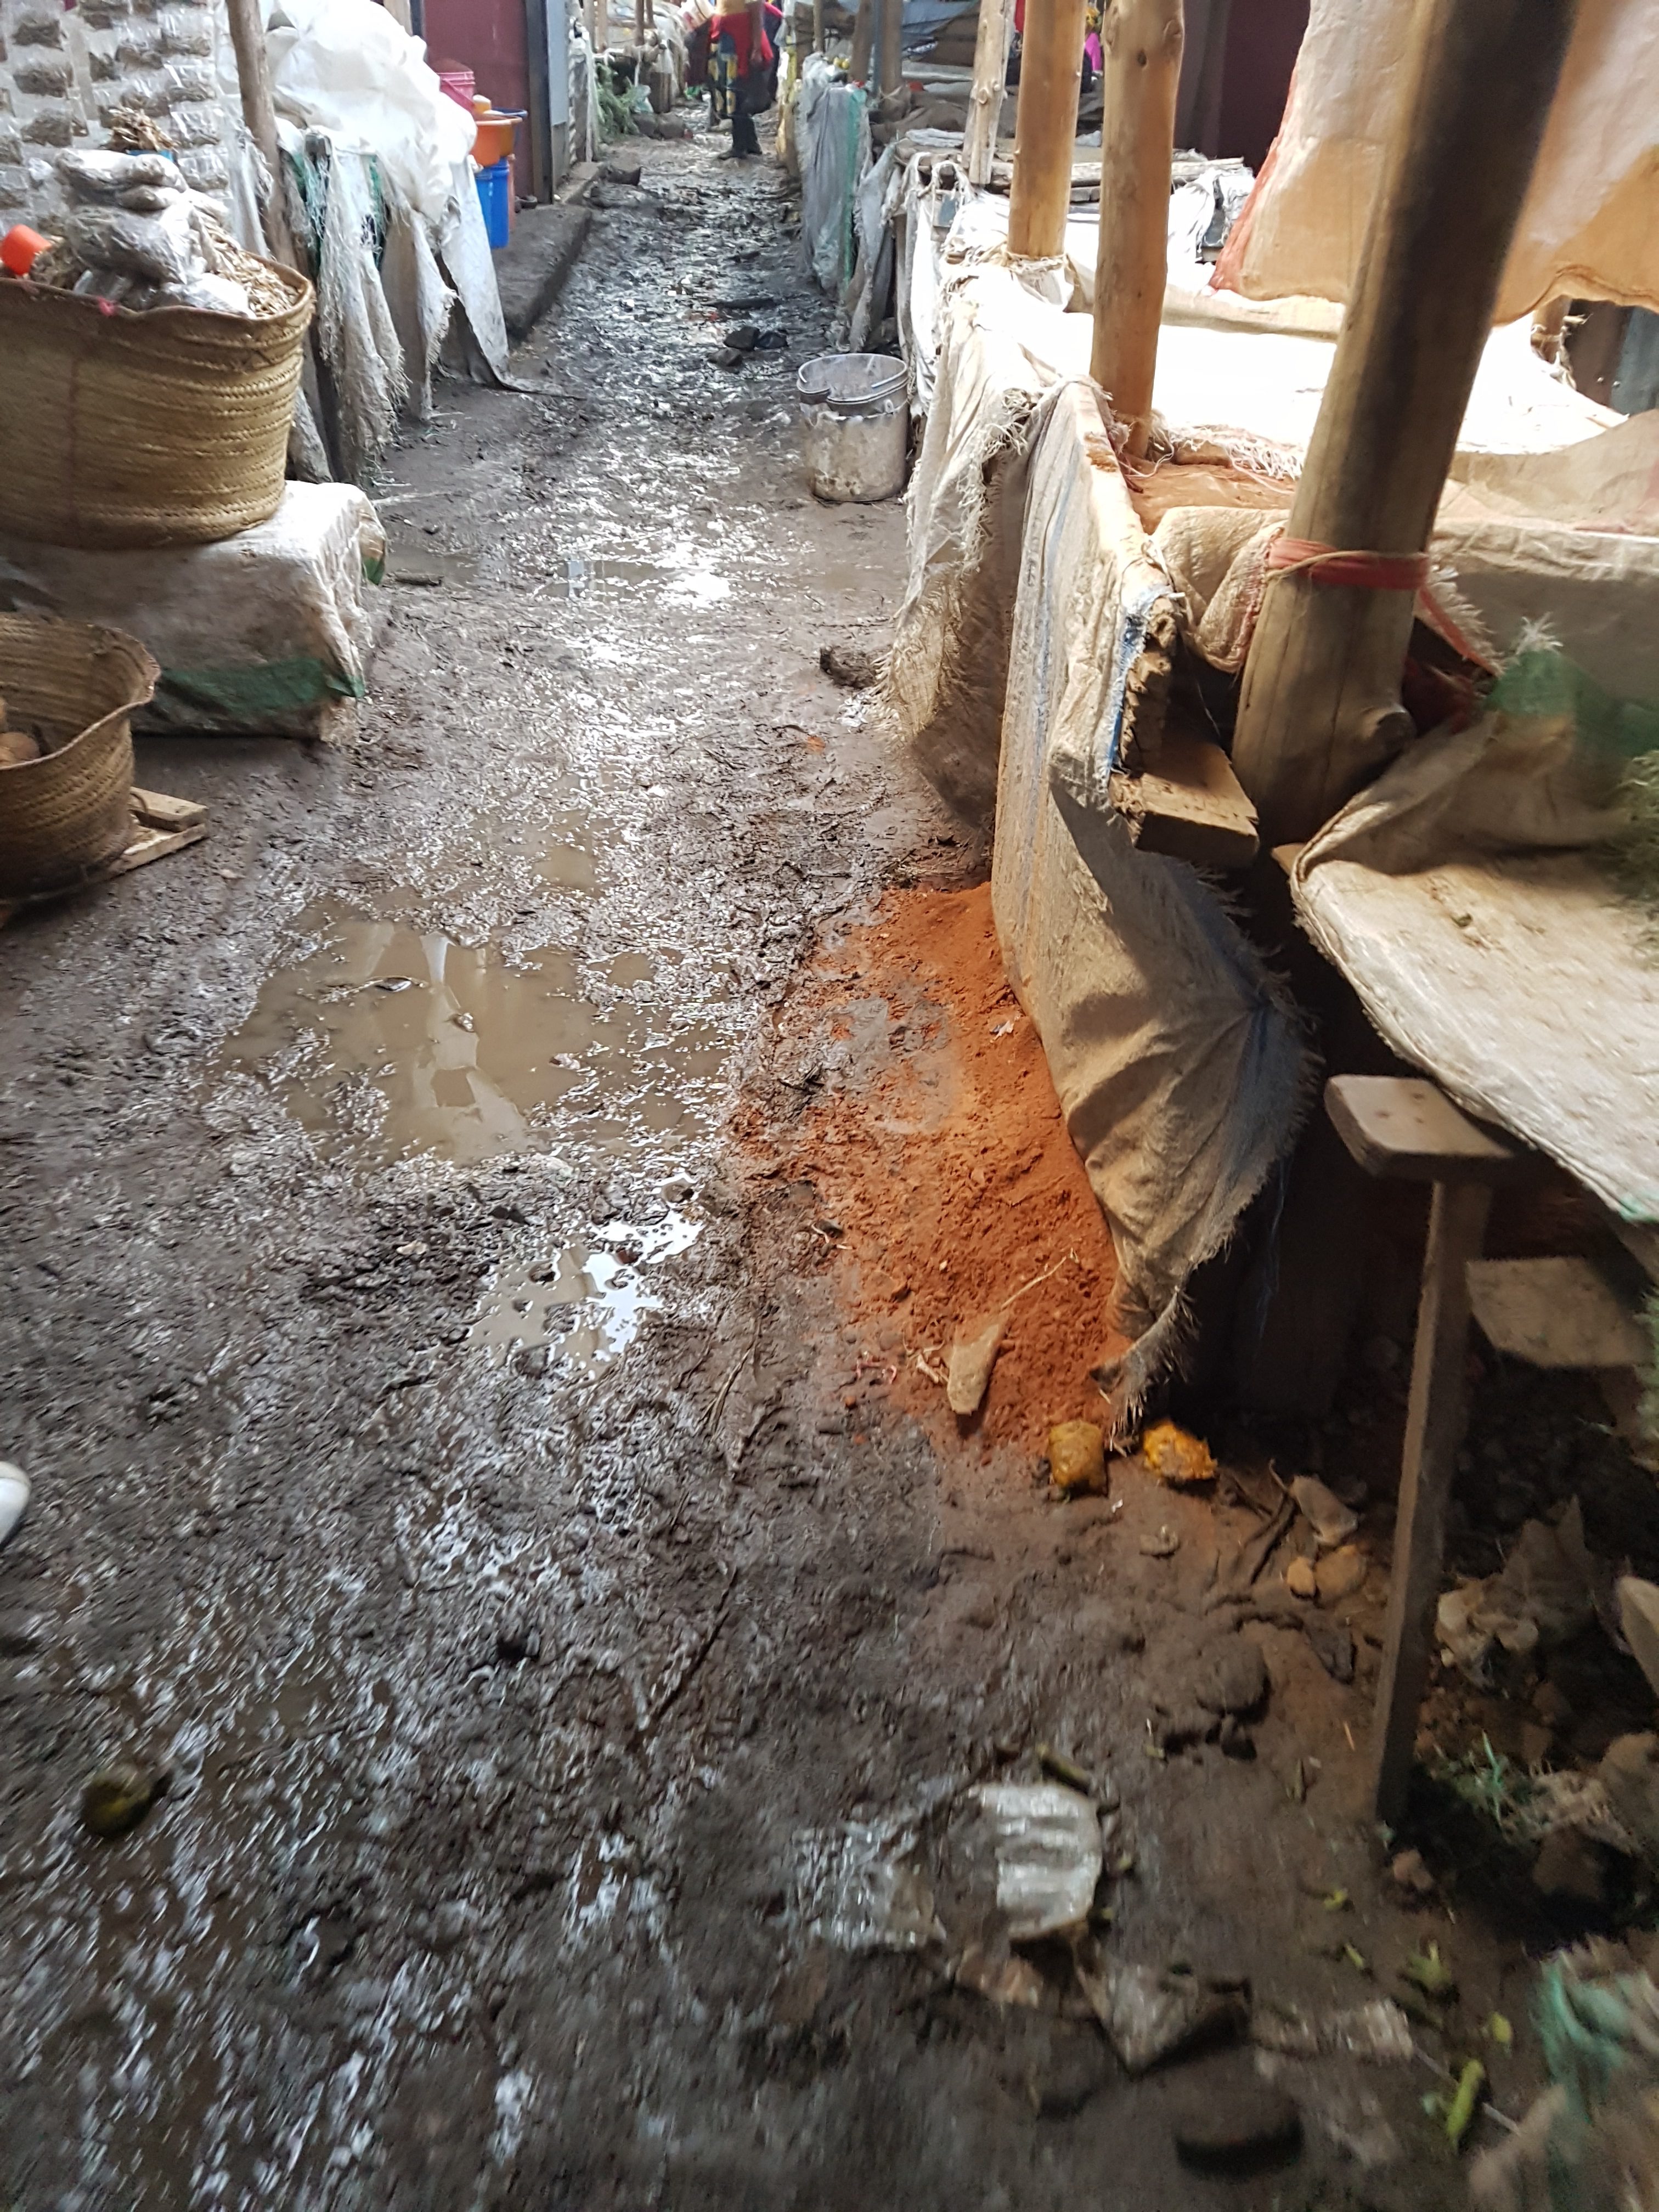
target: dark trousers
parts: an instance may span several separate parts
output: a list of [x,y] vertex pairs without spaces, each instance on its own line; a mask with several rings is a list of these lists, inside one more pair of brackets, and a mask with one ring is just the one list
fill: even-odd
[[758,156],[761,150],[754,118],[759,105],[766,100],[767,80],[765,71],[752,71],[738,79],[733,103],[732,150],[735,156]]

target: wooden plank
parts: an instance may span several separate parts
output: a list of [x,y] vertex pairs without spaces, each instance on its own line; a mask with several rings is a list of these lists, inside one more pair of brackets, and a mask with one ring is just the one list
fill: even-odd
[[1479,1261],[1469,1267],[1469,1290],[1474,1318],[1496,1350],[1547,1369],[1592,1370],[1645,1366],[1653,1356],[1648,1333],[1592,1261],[1579,1255]]
[[124,853],[109,866],[106,877],[113,878],[204,839],[207,833],[204,823],[171,831],[141,826]]
[[1084,33],[1085,0],[1028,0],[1023,40],[1014,160],[1009,205],[1008,247],[1012,254],[1040,259],[1053,258],[1063,252],[1076,130]]
[[1371,1175],[1420,1182],[1501,1182],[1531,1171],[1532,1156],[1465,1116],[1437,1085],[1423,1079],[1345,1075],[1334,1078],[1326,1085],[1325,1103],[1330,1118],[1355,1160]]
[[1406,1808],[1419,1707],[1427,1680],[1443,1561],[1446,1513],[1455,1461],[1464,1431],[1469,1264],[1480,1256],[1492,1192],[1482,1182],[1437,1183],[1433,1196],[1416,1333],[1384,1641],[1371,1744],[1373,1805],[1378,1820],[1396,1826]]
[[133,811],[141,823],[163,830],[173,830],[195,827],[206,822],[205,805],[134,787],[131,796]]
[[1194,866],[1224,870],[1247,866],[1255,857],[1259,844],[1255,811],[1237,779],[1224,749],[1214,741],[1166,726],[1160,740],[1155,765],[1138,775],[1114,775],[1109,784],[1113,803],[1124,816],[1140,849],[1186,860]]
[[1182,0],[1110,0],[1103,18],[1103,125],[1099,231],[1094,294],[1091,375],[1110,400],[1114,417],[1127,429],[1128,453],[1140,457],[1147,449],[1159,329],[1166,287],[1168,231],[1176,107],[1184,40]]
[[[1407,60],[1389,94],[1394,109],[1365,245],[1286,530],[1288,537],[1335,549],[1414,556],[1425,549],[1492,314],[1499,277],[1528,185],[1576,11],[1570,0],[1419,0]],[[1257,805],[1268,845],[1310,836],[1411,737],[1399,692],[1413,612],[1413,592],[1329,586],[1305,572],[1279,576],[1266,592],[1245,668],[1233,749],[1234,767]]]

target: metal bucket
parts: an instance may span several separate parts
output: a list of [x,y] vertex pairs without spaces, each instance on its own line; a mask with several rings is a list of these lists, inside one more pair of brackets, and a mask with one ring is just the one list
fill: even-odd
[[874,502],[894,497],[903,490],[908,466],[909,419],[909,378],[905,363],[886,355],[848,354],[820,356],[806,363],[799,373],[797,389],[802,419],[805,457],[813,491],[819,498],[833,501]]

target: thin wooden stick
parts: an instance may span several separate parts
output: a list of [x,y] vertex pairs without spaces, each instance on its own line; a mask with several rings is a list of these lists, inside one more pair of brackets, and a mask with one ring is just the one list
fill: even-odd
[[969,183],[981,189],[989,182],[1005,95],[1007,66],[1013,26],[1014,0],[981,0],[972,82],[963,144],[964,166]]

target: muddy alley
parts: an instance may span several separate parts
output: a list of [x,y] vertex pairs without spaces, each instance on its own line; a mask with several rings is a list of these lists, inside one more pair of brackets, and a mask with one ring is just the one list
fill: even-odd
[[[1525,2022],[1533,1968],[1523,1925],[1449,1893],[1447,1861],[1399,1881],[1361,1814],[1382,1595],[1361,1590],[1320,1642],[1270,1608],[1217,1607],[1216,1565],[1277,1510],[1262,1440],[1211,1434],[1238,1480],[1200,1495],[1116,1462],[1103,1496],[1052,1492],[1047,1431],[1100,1406],[1091,1370],[1111,1350],[1112,1249],[992,933],[985,854],[890,743],[878,691],[833,681],[821,652],[880,653],[904,587],[904,509],[816,503],[799,465],[793,380],[829,336],[781,170],[650,143],[638,192],[610,195],[560,307],[516,356],[511,390],[442,384],[436,422],[406,434],[376,495],[392,541],[372,701],[347,744],[143,740],[139,781],[210,807],[207,842],[101,897],[32,911],[0,944],[1,1455],[28,1468],[34,1502],[0,1563],[1,2197],[18,2212],[234,2208],[1425,2208],[1463,2203],[1463,2173],[1425,2105],[1492,2014]],[[1179,2059],[1139,2075],[1115,2058],[1060,1946],[1010,1948],[980,1791],[1060,1781],[1100,1818],[1086,1939],[1122,2007],[1184,2024]],[[942,1388],[953,1333],[977,1312],[1006,1316],[984,1413],[958,1421]],[[1525,2036],[1486,2048],[1493,2102],[1518,2115],[1540,2078]],[[1320,1464],[1333,1477],[1399,1408],[1377,1378]],[[118,1836],[93,1833],[84,1791],[98,1774],[154,1802]],[[735,302],[788,338],[727,371],[712,356]],[[1411,1984],[1430,1946],[1456,1961],[1461,2027]]]

